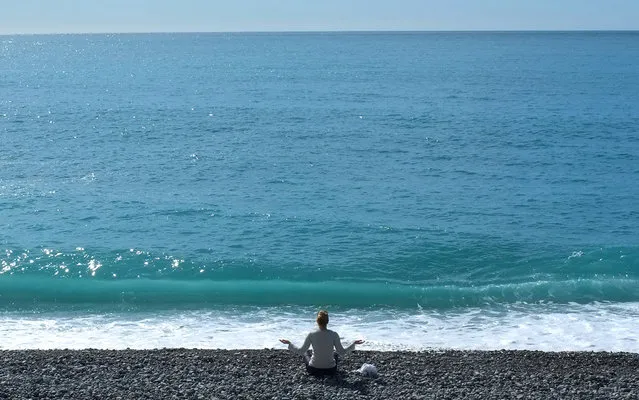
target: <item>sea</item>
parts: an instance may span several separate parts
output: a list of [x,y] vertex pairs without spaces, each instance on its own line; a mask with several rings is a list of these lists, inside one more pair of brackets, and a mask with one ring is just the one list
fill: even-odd
[[331,326],[346,342],[364,338],[363,350],[500,349],[616,351],[639,352],[639,32],[592,32],[372,32],[91,34],[0,36],[0,349],[284,348],[279,337],[301,343],[320,309],[329,310]]

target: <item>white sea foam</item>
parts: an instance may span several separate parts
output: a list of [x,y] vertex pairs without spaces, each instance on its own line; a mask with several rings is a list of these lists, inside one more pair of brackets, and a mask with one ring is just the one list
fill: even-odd
[[[376,350],[467,349],[471,350],[522,349],[552,351],[584,350],[591,351],[623,351],[639,353],[639,332],[635,328],[639,313],[639,303],[620,304],[560,305],[512,305],[501,308],[477,308],[443,312],[424,310],[411,312],[354,310],[331,313],[331,327],[340,333],[345,343],[361,338],[367,341],[360,349]],[[192,311],[78,314],[66,313],[25,314],[7,313],[0,314],[0,349],[104,348],[109,349],[145,349],[166,347],[243,349],[284,348],[277,340],[284,337],[301,344],[306,332],[314,329],[313,309],[297,310],[283,308],[246,308],[238,310]]]

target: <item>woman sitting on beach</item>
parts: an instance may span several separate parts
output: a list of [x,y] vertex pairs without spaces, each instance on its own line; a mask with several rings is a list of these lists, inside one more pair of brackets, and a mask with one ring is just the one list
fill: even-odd
[[[357,344],[363,344],[364,340],[355,340],[351,345],[346,348],[342,346],[339,335],[334,331],[327,329],[329,318],[327,311],[322,310],[318,312],[316,321],[319,329],[308,334],[301,348],[296,347],[288,339],[280,339],[280,342],[288,345],[289,350],[296,352],[303,355],[307,370],[311,375],[334,375],[337,369],[338,355],[344,355],[353,350]],[[313,350],[308,350],[311,345]],[[334,348],[336,353],[332,352]]]

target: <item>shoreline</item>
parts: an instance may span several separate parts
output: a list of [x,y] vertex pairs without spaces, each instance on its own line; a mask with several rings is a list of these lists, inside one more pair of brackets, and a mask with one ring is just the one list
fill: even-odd
[[[306,373],[300,356],[282,349],[245,350],[171,349],[139,350],[87,350],[0,350],[0,398],[53,398],[57,399],[86,398],[158,399],[175,398],[230,399],[335,399],[438,398],[516,399],[537,398],[587,399],[610,398],[630,399],[639,397],[639,354],[615,352],[551,352],[520,350],[482,351],[475,350],[381,351],[358,350],[341,359],[336,377],[314,378]],[[364,377],[355,371],[364,363],[375,364],[379,373],[378,379]]]

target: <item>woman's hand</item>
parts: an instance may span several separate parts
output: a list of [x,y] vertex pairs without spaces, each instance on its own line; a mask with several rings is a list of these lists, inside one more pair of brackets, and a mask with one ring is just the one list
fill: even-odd
[[285,339],[279,339],[280,342],[287,345],[289,345],[292,343],[289,340]]
[[357,345],[362,344],[366,341],[359,339],[357,340],[355,340],[354,343],[355,344]]

